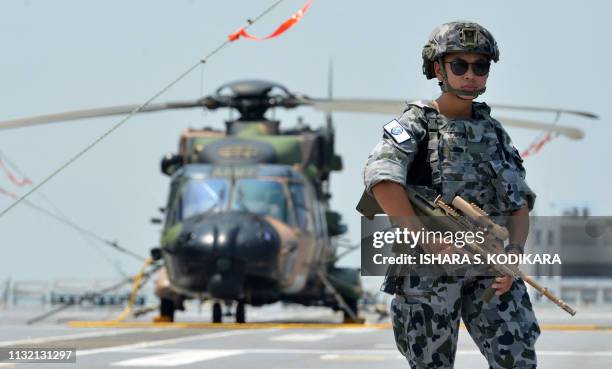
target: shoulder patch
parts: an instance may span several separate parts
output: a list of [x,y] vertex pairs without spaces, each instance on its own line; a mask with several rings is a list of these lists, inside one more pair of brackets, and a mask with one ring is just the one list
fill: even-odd
[[395,142],[399,144],[411,139],[410,135],[396,119],[393,119],[392,121],[384,125],[384,129]]

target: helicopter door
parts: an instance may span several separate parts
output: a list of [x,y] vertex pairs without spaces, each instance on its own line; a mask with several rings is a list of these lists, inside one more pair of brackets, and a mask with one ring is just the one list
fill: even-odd
[[285,283],[288,287],[284,292],[287,293],[298,293],[305,287],[311,268],[314,256],[317,255],[316,244],[315,223],[314,225],[312,210],[310,205],[312,200],[307,193],[304,184],[300,182],[288,182],[295,218],[296,239],[285,259],[284,277]]

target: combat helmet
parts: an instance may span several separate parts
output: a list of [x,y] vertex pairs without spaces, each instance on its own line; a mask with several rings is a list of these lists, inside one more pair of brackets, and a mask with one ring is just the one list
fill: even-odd
[[[434,65],[435,61],[441,62],[444,55],[454,52],[472,52],[486,55],[494,62],[499,61],[499,50],[496,42],[491,33],[486,29],[477,23],[466,21],[456,21],[443,24],[435,29],[429,37],[427,42],[423,48],[422,54],[423,62],[423,72],[428,79],[435,78]],[[473,95],[477,96],[485,91],[485,89],[479,90],[472,93],[452,88],[448,83],[445,68],[441,68],[444,80],[441,86],[444,92],[448,91],[465,95]]]

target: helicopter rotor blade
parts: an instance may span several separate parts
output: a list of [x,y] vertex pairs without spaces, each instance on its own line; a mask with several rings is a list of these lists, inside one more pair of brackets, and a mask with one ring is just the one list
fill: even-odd
[[[400,100],[383,100],[361,99],[311,99],[306,97],[302,97],[303,105],[309,105],[318,110],[326,112],[336,111],[337,112],[352,112],[363,113],[386,114],[397,116],[404,110],[407,102]],[[497,118],[506,126],[555,132],[572,139],[582,139],[584,136],[584,132],[578,128],[553,124],[513,118]],[[593,119],[598,119],[597,115],[588,112],[549,108],[544,108],[493,104],[491,107],[502,109],[541,112],[562,113],[575,115]]]
[[[407,102],[413,100],[379,99],[315,99],[304,96],[301,99],[303,104],[313,106],[315,109],[326,112],[332,111],[351,112],[370,113],[391,114],[398,115],[405,109]],[[590,112],[564,109],[515,105],[501,104],[489,104],[490,108],[497,109],[533,112],[560,113],[578,116],[591,119],[599,119],[599,116]]]
[[[387,99],[315,99],[304,96],[292,96],[291,101],[291,107],[295,107],[300,105],[311,106],[315,109],[326,113],[337,112],[370,113],[397,116],[403,111],[407,101]],[[128,114],[135,110],[140,105],[122,105],[115,106],[80,110],[0,121],[0,129],[18,128],[56,122],[61,122],[80,119]],[[513,126],[522,128],[553,131],[572,139],[580,139],[584,136],[584,132],[578,128],[562,126],[513,118],[500,119],[507,126]],[[226,106],[226,103],[215,98],[205,97],[194,101],[182,101],[151,104],[145,107],[140,112],[153,112],[165,110],[196,108],[215,109],[221,106]],[[598,119],[597,115],[589,112],[561,109],[491,104],[493,108],[522,111],[561,113],[570,114],[593,119]]]
[[[0,129],[4,129],[19,128],[43,124],[90,118],[120,115],[124,115],[130,113],[141,105],[121,105],[98,108],[77,110],[51,114],[0,121]],[[153,103],[141,109],[139,113],[160,111],[165,110],[193,108],[195,107],[210,108],[207,100],[206,98],[193,101],[187,101],[160,103]]]
[[578,140],[582,139],[584,136],[584,131],[578,128],[573,127],[569,126],[562,126],[554,124],[538,122],[528,120],[512,118],[502,117],[497,118],[504,126],[547,131],[554,132],[567,137],[571,139]]
[[406,105],[406,101],[402,100],[353,99],[313,99],[306,97],[301,97],[300,100],[303,105],[311,106],[315,109],[324,112],[344,112],[367,113],[374,113],[395,115],[399,115],[404,109]]
[[578,116],[591,119],[599,119],[599,116],[593,113],[584,111],[571,110],[554,108],[541,107],[525,106],[514,105],[498,104],[489,104],[490,107],[494,109],[513,110],[518,111],[539,112],[556,113],[560,113]]

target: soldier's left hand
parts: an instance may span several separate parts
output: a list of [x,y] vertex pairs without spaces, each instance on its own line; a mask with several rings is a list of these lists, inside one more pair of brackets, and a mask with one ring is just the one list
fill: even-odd
[[496,291],[495,295],[501,295],[508,291],[512,285],[514,278],[510,276],[505,276],[501,277],[496,277],[495,281],[492,285],[492,286]]

